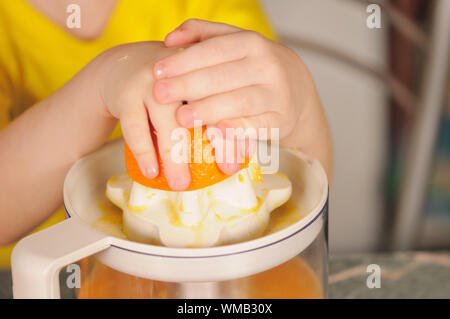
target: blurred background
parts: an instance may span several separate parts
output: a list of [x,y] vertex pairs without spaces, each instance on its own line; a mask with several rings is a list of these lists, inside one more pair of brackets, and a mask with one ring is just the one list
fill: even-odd
[[[450,296],[450,186],[450,78],[449,74],[450,0],[259,0],[281,42],[296,51],[309,68],[316,83],[331,126],[335,152],[335,174],[331,188],[329,216],[329,297],[346,298],[421,298],[425,297],[446,298]],[[12,298],[12,280],[9,268],[9,256],[12,246],[0,250],[0,298]],[[367,265],[381,265],[384,289],[369,289],[367,282]],[[139,29],[133,40],[148,37],[147,32]],[[23,105],[33,105],[27,94],[21,94]],[[153,22],[144,12],[142,20]],[[379,28],[372,25],[378,17],[380,21]],[[71,297],[74,292],[69,290],[66,297]],[[161,40],[166,33],[161,27]],[[178,18],[171,12],[176,23]]]
[[[330,123],[335,147],[335,175],[331,190],[329,240],[331,253],[370,252],[376,251],[450,248],[450,83],[448,74],[450,1],[416,0],[373,1],[353,0],[285,0],[281,1],[261,0],[281,42],[295,50],[304,60],[312,72]],[[366,23],[371,13],[366,11],[369,4],[378,4],[381,10],[381,28],[369,28]]]

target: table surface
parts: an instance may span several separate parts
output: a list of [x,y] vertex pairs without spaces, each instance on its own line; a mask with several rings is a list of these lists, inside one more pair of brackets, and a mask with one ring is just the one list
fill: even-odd
[[[450,252],[399,252],[395,253],[332,255],[329,260],[329,277],[328,294],[329,298],[450,298]],[[7,271],[0,271],[0,299],[7,298],[12,298],[12,287],[11,273]],[[370,268],[369,265],[378,265],[381,274],[379,288],[369,288],[367,282],[373,282],[375,273]],[[74,296],[74,291],[66,288],[61,291],[62,298],[70,298]]]
[[[403,252],[376,254],[342,255],[331,256],[329,263],[329,289],[328,293],[330,298],[450,298],[450,252]],[[367,267],[373,264],[378,265],[381,273],[380,288],[369,288],[367,284],[373,278],[369,278],[374,272]]]

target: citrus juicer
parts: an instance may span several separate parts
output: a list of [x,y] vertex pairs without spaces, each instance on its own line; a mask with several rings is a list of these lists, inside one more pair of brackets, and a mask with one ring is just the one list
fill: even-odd
[[[123,160],[123,141],[119,140],[108,144],[98,151],[78,161],[69,171],[64,184],[64,201],[67,219],[63,222],[22,239],[14,249],[12,257],[13,291],[15,298],[60,298],[59,273],[63,267],[88,257],[115,272],[131,278],[163,283],[166,290],[165,298],[243,298],[255,296],[246,294],[250,281],[257,286],[251,278],[260,278],[300,258],[305,262],[320,286],[321,296],[326,296],[327,252],[326,232],[328,187],[326,176],[318,161],[311,161],[298,152],[284,149],[280,150],[280,171],[291,180],[292,194],[287,204],[294,205],[301,213],[301,217],[273,232],[244,242],[225,244],[213,247],[191,248],[170,247],[148,244],[117,237],[101,231],[91,226],[103,215],[96,202],[104,196],[106,182],[111,176],[119,174],[125,170]],[[277,297],[276,291],[286,291],[286,287],[305,275],[293,271],[289,280],[270,280],[265,289],[270,297]],[[271,295],[269,287],[272,283],[278,285]],[[115,278],[110,278],[102,284],[110,284]]]
[[[216,164],[216,152],[212,150],[217,147],[221,149],[225,142],[221,136],[214,136],[212,144],[208,136],[215,134],[205,126],[184,131],[187,142],[190,138],[190,143],[183,144],[185,150],[191,149],[183,158],[177,147],[166,149],[175,161],[177,157],[187,160],[191,176],[190,185],[183,191],[172,191],[165,178],[164,166],[160,159],[160,174],[150,180],[143,175],[131,150],[125,144],[125,156],[126,172],[112,177],[107,181],[106,196],[123,211],[123,231],[128,239],[146,243],[159,243],[171,247],[209,247],[240,242],[258,237],[266,230],[269,221],[270,213],[288,200],[291,194],[291,184],[287,176],[277,173],[266,166],[259,166],[259,154],[266,158],[264,152],[256,152],[251,159],[245,158],[241,170],[233,175],[227,175],[221,172]],[[256,142],[255,149],[265,149],[265,142]],[[156,136],[152,133],[152,138],[157,146]],[[273,152],[274,162],[276,162],[276,152]],[[220,145],[215,142],[221,141]]]
[[129,239],[145,243],[159,242],[168,247],[209,247],[240,242],[257,237],[263,233],[269,222],[270,213],[288,200],[291,194],[291,184],[286,176],[279,174],[262,174],[260,167],[256,162],[251,162],[249,167],[244,168],[235,174],[224,180],[198,190],[179,192],[167,191],[146,187],[130,179],[127,173],[122,173],[109,179],[107,183],[106,196],[123,211],[123,229]]

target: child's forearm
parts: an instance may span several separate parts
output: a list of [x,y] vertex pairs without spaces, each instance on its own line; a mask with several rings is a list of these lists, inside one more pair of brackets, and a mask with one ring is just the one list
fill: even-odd
[[304,112],[302,112],[292,133],[287,137],[280,141],[280,145],[283,147],[290,147],[297,148],[311,158],[319,160],[324,168],[330,184],[332,180],[333,170],[333,152],[332,141],[325,113],[322,107],[317,93],[313,83],[311,82],[312,87],[310,89],[311,94],[308,99],[305,106]]
[[35,105],[15,120],[6,128],[0,132],[0,177],[0,244],[6,244],[16,239],[42,222],[62,204],[62,187],[64,178],[68,170],[77,159],[101,146],[114,128],[116,120],[105,111],[101,96],[99,92],[99,80],[101,76],[103,65],[98,59],[87,66],[62,88],[49,97]]

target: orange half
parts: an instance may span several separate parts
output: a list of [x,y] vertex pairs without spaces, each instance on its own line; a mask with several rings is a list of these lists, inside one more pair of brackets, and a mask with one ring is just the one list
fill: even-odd
[[[205,136],[205,127],[202,127],[202,134],[194,134],[194,129],[189,129],[191,140],[191,157],[189,165],[191,180],[189,187],[185,191],[197,190],[214,184],[228,178],[229,176],[220,171],[214,159],[214,149]],[[157,141],[153,133],[152,135],[154,146],[157,152],[159,163],[159,174],[156,178],[150,179],[143,175],[133,154],[125,142],[125,161],[127,173],[132,180],[147,187],[163,190],[172,190],[169,185],[165,177],[163,164],[159,155]],[[201,146],[202,154],[196,156],[194,151],[199,149],[200,142]],[[247,158],[240,168],[249,166]],[[213,160],[204,161],[205,157]],[[193,160],[197,158],[197,163]]]

